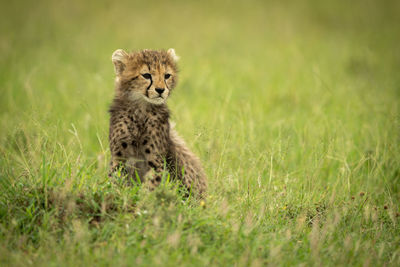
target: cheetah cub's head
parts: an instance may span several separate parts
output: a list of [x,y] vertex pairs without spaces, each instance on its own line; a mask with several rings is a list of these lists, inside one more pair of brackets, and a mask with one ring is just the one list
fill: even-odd
[[116,74],[116,93],[118,97],[127,98],[131,100],[143,100],[155,105],[163,104],[168,97],[171,91],[175,87],[177,80],[177,68],[176,64],[178,59],[173,48],[166,51],[145,50],[138,52],[134,52],[129,54],[119,48],[113,53],[112,58]]

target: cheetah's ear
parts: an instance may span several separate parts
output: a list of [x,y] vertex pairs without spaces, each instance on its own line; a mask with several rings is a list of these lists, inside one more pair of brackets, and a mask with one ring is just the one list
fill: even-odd
[[125,51],[121,49],[117,49],[112,55],[112,61],[114,65],[116,75],[121,75],[124,70],[126,66],[126,63],[128,55]]
[[177,56],[174,49],[173,48],[169,48],[167,52],[174,61],[175,63],[179,60],[179,56]]

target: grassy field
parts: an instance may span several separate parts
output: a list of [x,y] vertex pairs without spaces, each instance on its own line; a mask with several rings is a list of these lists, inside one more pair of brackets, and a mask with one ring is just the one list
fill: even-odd
[[[187,266],[340,265],[372,266],[381,265],[400,266],[400,48],[400,5],[398,1],[218,1],[121,1],[57,1],[2,1],[0,18],[0,265],[101,266],[156,266]],[[182,198],[173,183],[165,182],[154,193],[138,186],[127,187],[107,179],[108,155],[108,108],[113,96],[114,74],[110,56],[115,49],[137,50],[146,48],[166,49],[174,46],[180,58],[180,81],[169,102],[179,132],[203,162],[209,179],[209,191],[205,206],[192,199]]]

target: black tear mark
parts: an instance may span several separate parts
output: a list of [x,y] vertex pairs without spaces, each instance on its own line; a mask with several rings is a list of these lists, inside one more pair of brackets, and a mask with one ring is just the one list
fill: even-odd
[[127,143],[126,142],[122,142],[122,146],[125,150],[127,147]]
[[150,84],[147,88],[146,91],[146,96],[149,97],[148,92],[148,91],[152,85],[153,81],[152,82],[152,77],[150,77]]
[[144,151],[148,154],[151,152],[149,151],[151,150],[147,149]]
[[115,154],[120,157],[121,155],[122,157],[122,155],[121,151],[119,151]]
[[165,84],[167,89],[170,90],[166,80],[164,78],[164,82]]

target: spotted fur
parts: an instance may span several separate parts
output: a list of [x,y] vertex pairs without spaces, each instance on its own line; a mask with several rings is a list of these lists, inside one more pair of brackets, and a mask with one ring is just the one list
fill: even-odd
[[139,178],[141,182],[148,184],[151,188],[160,184],[162,173],[167,170],[173,179],[179,179],[188,190],[200,196],[204,196],[207,186],[205,174],[198,158],[189,150],[184,142],[170,125],[169,118],[170,112],[166,104],[166,100],[171,92],[175,88],[177,81],[177,57],[174,50],[164,51],[145,50],[128,54],[122,50],[118,50],[113,53],[112,60],[114,64],[116,75],[115,97],[110,108],[110,126],[109,139],[111,155],[110,176],[121,167],[130,180]]

